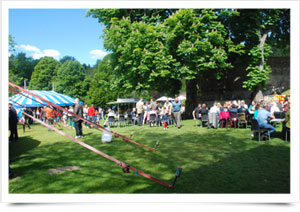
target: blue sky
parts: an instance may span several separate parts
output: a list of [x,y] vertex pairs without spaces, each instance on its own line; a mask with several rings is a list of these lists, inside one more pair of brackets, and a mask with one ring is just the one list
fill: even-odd
[[17,52],[25,52],[27,56],[30,56],[36,59],[45,56],[52,56],[58,60],[66,55],[75,57],[80,63],[94,65],[98,59],[102,58],[107,54],[103,46],[103,39],[99,37],[102,35],[104,27],[97,19],[90,17],[84,17],[88,9],[9,9],[9,34],[13,36],[14,40],[17,44],[16,48]]

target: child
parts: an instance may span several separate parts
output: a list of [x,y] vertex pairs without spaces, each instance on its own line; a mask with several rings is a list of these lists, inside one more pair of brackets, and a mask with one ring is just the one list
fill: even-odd
[[162,111],[163,115],[162,117],[163,125],[163,130],[166,130],[167,129],[168,121],[168,111],[166,107],[164,106]]
[[20,122],[23,126],[23,133],[25,133],[25,129],[26,125],[27,125],[31,132],[31,128],[29,124],[28,123],[28,119],[25,119],[25,115],[23,113],[20,120]]
[[68,118],[66,113],[64,111],[63,119],[65,128],[67,125]]

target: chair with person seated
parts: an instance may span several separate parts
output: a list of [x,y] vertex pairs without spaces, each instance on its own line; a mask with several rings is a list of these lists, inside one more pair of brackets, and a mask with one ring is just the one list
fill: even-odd
[[152,124],[153,127],[156,123],[156,115],[154,114],[150,114],[149,119],[149,124],[150,128]]
[[220,123],[220,126],[222,126],[223,129],[224,124],[224,120],[226,124],[226,128],[228,128],[228,121],[230,117],[230,115],[228,111],[220,111],[219,116],[219,122],[223,124],[222,125]]
[[240,124],[245,124],[245,128],[247,128],[247,123],[246,114],[244,113],[237,113],[238,125],[239,128]]
[[285,113],[283,112],[274,112],[274,115],[275,119],[284,119],[285,117]]
[[284,120],[282,123],[282,138],[286,139],[284,140],[287,141],[290,134],[290,128],[286,127],[286,123]]
[[201,114],[201,127],[204,127],[205,122],[207,125],[207,127],[209,127],[208,123],[209,123],[208,115],[206,112],[205,114]]
[[138,118],[135,116],[131,116],[131,124],[133,125],[137,125],[138,123]]
[[123,115],[119,115],[118,124],[120,128],[122,123],[123,126],[123,124],[127,125],[126,124],[125,116]]
[[[258,121],[255,119],[251,119],[251,131],[250,140],[252,140],[252,138],[254,135],[254,133],[258,133],[258,141],[260,142],[261,133],[265,133],[263,132],[269,131],[269,129],[259,127]],[[270,135],[268,132],[268,137],[270,141]]]
[[112,126],[115,124],[115,117],[113,116],[109,116],[108,119],[108,123],[111,127]]
[[131,116],[132,115],[127,115],[125,118],[125,119],[126,126],[130,126],[128,125],[130,124],[132,119]]
[[238,121],[237,117],[237,113],[235,112],[229,112],[230,114],[230,127],[233,127],[233,125],[236,129],[237,125],[237,121]]

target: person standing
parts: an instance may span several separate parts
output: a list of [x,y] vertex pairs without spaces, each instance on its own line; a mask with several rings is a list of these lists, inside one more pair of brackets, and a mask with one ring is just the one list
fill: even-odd
[[[83,108],[83,113],[84,119],[88,120],[88,107],[86,104]],[[84,123],[85,127],[88,127],[90,125],[85,121]]]
[[88,109],[88,120],[94,123],[95,123],[95,118],[94,120],[95,115],[95,111],[93,103]]
[[[50,123],[53,127],[54,121],[55,113],[53,108],[52,108],[48,105],[46,109],[45,110],[46,114],[47,124],[50,125]],[[48,131],[50,131],[50,129],[48,126]]]
[[172,106],[174,118],[175,118],[176,126],[179,130],[180,126],[181,116],[181,103],[178,99],[178,97],[175,97],[174,101],[172,102]]
[[18,135],[17,128],[18,118],[16,110],[14,109],[11,103],[9,103],[9,127],[10,133],[9,142],[19,141],[18,140]]
[[192,114],[195,121],[196,119],[200,120],[201,116],[201,108],[202,108],[200,103],[197,105],[199,106],[194,109]]
[[98,109],[99,113],[99,125],[101,121],[102,118],[104,120],[103,110],[100,106]]
[[172,115],[172,105],[169,101],[168,99],[167,99],[163,106],[164,108],[165,106],[168,112],[168,117],[169,115],[168,120],[168,125],[171,125],[173,120]]
[[143,98],[140,98],[139,103],[138,101],[136,105],[138,117],[138,125],[141,126],[142,126],[144,115],[144,107]]
[[163,130],[166,130],[168,125],[168,120],[169,114],[167,108],[164,106],[162,110],[162,118],[163,126]]
[[[69,112],[68,115],[67,114],[69,121],[70,125],[70,129],[74,129],[73,114],[72,116]],[[72,113],[74,112],[73,106],[69,106],[69,107],[68,111]]]
[[[74,119],[75,125],[76,134],[75,138],[83,137],[82,128],[82,120],[76,117],[72,118]],[[80,103],[79,99],[77,97],[75,100],[74,114],[79,116],[83,118],[83,107]]]
[[46,106],[44,106],[41,110],[41,118],[44,123],[46,123],[46,111],[45,113]]
[[[27,125],[30,130],[31,130],[30,124],[31,122],[30,123],[30,118],[28,116],[24,116],[25,121],[24,124]],[[32,112],[29,110],[31,109],[25,108],[24,112],[30,115],[32,115]]]
[[99,114],[98,109],[96,109],[95,112],[94,121],[95,119],[96,124],[99,124],[99,116],[98,118]]

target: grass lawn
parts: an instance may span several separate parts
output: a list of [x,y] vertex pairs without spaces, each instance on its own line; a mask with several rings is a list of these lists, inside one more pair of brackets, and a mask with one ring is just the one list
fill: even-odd
[[[133,140],[153,148],[158,139],[161,143],[156,153],[127,142],[123,142],[120,138],[114,138],[112,143],[101,143],[101,132],[94,129],[82,128],[85,137],[78,139],[109,155],[161,180],[165,181],[171,184],[174,177],[177,165],[181,166],[183,171],[174,188],[167,188],[132,172],[128,174],[123,172],[117,164],[85,148],[53,131],[48,132],[47,128],[37,124],[33,125],[33,131],[23,132],[20,125],[18,130],[20,139],[17,143],[10,144],[10,155],[11,168],[19,177],[9,181],[9,193],[16,193],[290,193],[290,144],[280,138],[281,125],[277,127],[277,131],[270,141],[263,141],[258,143],[256,139],[250,140],[250,128],[246,129],[211,129],[196,127],[194,120],[183,120],[181,129],[170,126],[166,132],[160,127],[142,127],[134,126],[119,128],[113,128],[113,130],[129,137],[130,133],[134,132]],[[65,166],[77,166],[81,169],[57,174],[50,175],[47,170]],[[58,128],[70,135],[75,137],[75,130],[67,128]]]

